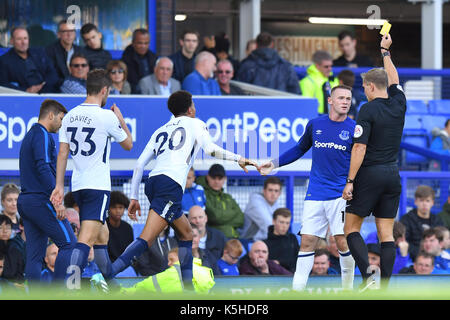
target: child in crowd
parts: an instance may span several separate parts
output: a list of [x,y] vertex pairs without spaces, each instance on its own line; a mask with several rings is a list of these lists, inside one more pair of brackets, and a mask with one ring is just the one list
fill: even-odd
[[232,239],[227,241],[225,245],[223,254],[221,258],[217,262],[219,268],[222,275],[233,276],[239,275],[239,271],[237,263],[241,255],[242,255],[243,249],[242,245],[240,241],[236,239]]

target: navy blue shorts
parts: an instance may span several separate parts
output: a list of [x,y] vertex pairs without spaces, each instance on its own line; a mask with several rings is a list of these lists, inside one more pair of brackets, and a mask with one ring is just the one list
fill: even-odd
[[152,209],[170,224],[182,215],[181,204],[183,193],[181,186],[176,182],[167,176],[163,175],[157,175],[149,178],[145,183],[145,193],[150,203],[150,209]]
[[99,221],[103,224],[104,223],[108,213],[110,200],[110,191],[89,189],[84,189],[73,192],[74,199],[80,209],[80,222],[87,220],[95,220]]

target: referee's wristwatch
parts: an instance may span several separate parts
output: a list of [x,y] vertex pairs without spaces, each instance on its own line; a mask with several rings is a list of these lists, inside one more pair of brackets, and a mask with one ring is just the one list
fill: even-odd
[[346,183],[354,183],[354,180],[352,179],[347,178],[346,181]]

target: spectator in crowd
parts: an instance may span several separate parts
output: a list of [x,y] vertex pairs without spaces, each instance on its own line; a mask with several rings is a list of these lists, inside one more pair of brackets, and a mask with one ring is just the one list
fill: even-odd
[[17,206],[17,202],[20,191],[18,187],[13,183],[8,183],[3,186],[1,193],[1,205],[3,209],[0,214],[7,216],[11,220],[12,224],[12,232],[11,236],[14,237],[18,233],[20,233],[20,224],[19,220],[20,218],[18,212]]
[[150,39],[150,33],[145,29],[140,28],[133,31],[132,38],[132,43],[126,47],[122,55],[122,59],[126,64],[128,68],[128,77],[127,79],[131,86],[131,91],[133,94],[140,93],[138,84],[140,79],[153,73],[155,64],[157,58],[156,54],[149,49]]
[[314,53],[312,57],[313,64],[307,68],[307,74],[304,78],[300,80],[301,94],[307,97],[316,98],[318,101],[318,114],[328,114],[329,107],[328,102],[328,97],[330,97],[331,89],[339,84],[339,80],[333,75],[332,69],[333,63],[331,55],[325,51],[319,50]]
[[329,253],[326,249],[320,249],[315,251],[314,258],[314,263],[311,271],[311,275],[335,275],[339,273],[330,266]]
[[222,95],[245,95],[244,91],[239,87],[232,84],[230,82],[234,75],[234,71],[232,63],[228,60],[220,60],[217,64],[216,76],[220,89]]
[[419,249],[422,236],[424,230],[438,226],[442,226],[443,223],[439,216],[431,213],[431,208],[433,207],[435,198],[435,191],[430,187],[425,185],[421,185],[416,188],[415,195],[415,200],[414,202],[416,207],[401,217],[400,222],[406,226],[406,240],[409,244],[409,255],[414,262]]
[[267,246],[264,242],[259,240],[253,243],[249,252],[247,256],[243,257],[241,262],[239,268],[240,275],[292,275],[292,273],[274,261],[269,259],[269,251]]
[[210,167],[207,176],[198,177],[196,181],[199,184],[204,187],[206,199],[206,212],[208,219],[208,226],[215,228],[223,232],[227,238],[239,238],[239,232],[237,229],[242,227],[244,222],[244,214],[235,200],[230,194],[224,192],[223,187],[226,181],[226,176],[224,167],[219,164],[215,164]]
[[145,276],[151,276],[163,271],[169,267],[168,260],[168,253],[173,249],[178,247],[178,244],[175,238],[169,236],[170,228],[166,227],[153,242],[151,246],[142,254],[138,257],[133,267],[140,275]]
[[363,67],[373,67],[373,61],[368,57],[357,53],[356,47],[357,41],[353,33],[347,30],[343,30],[345,31],[340,32],[338,36],[339,45],[342,55],[333,61],[334,66],[354,68]]
[[353,89],[352,90],[352,99],[350,109],[348,113],[348,116],[353,119],[356,119],[358,106],[360,105],[362,101],[366,100],[363,94],[358,90],[353,88],[355,80],[355,75],[352,70],[346,69],[340,72],[337,77],[339,81],[339,85],[344,85],[348,86]]
[[446,203],[443,204],[442,210],[438,215],[441,219],[443,222],[444,226],[448,229],[450,229],[450,195],[449,195]]
[[108,62],[106,69],[111,79],[112,83],[110,94],[131,94],[131,86],[127,80],[128,72],[126,64],[120,60],[112,60]]
[[197,31],[187,30],[182,33],[179,42],[181,49],[176,52],[169,57],[173,63],[173,78],[177,80],[182,83],[185,77],[189,74],[194,71],[195,65],[196,50],[199,44],[199,35]]
[[269,259],[274,260],[286,269],[293,273],[295,273],[297,257],[300,247],[297,237],[293,234],[289,232],[289,229],[291,221],[291,211],[287,208],[279,208],[273,212],[273,225],[269,226],[268,237],[264,242],[265,242],[269,250]]
[[122,217],[126,208],[128,208],[130,201],[126,195],[120,191],[111,191],[110,198],[108,218],[106,220],[109,231],[108,252],[111,262],[113,262],[120,256],[130,243],[134,241],[133,229],[130,224],[122,220]]
[[217,36],[210,34],[203,36],[203,40],[204,46],[200,49],[200,53],[202,51],[207,51],[215,55],[215,45],[216,47],[215,37]]
[[[232,57],[229,53],[230,45],[230,41],[225,33],[221,33],[215,37],[215,54],[218,61],[223,60],[228,60],[232,65],[233,69],[236,75],[238,73],[239,67],[240,64],[238,60]],[[234,79],[234,75],[233,73],[233,77]]]
[[14,247],[10,245],[9,239],[11,238],[12,228],[12,222],[8,216],[4,215],[0,215],[0,250],[5,256],[4,266],[3,271],[3,277],[11,281],[18,282],[23,282],[24,278],[24,265],[22,256],[21,252]]
[[221,275],[230,276],[238,276],[239,274],[238,261],[243,252],[243,247],[241,243],[238,239],[231,239],[226,242],[224,249],[222,257],[217,261],[217,264]]
[[11,43],[13,47],[0,57],[0,86],[2,86],[31,93],[51,93],[58,92],[57,84],[58,80],[58,76],[54,68],[52,63],[45,53],[44,49],[38,48],[30,48],[28,31],[22,27],[17,27],[12,29],[11,34]]
[[58,248],[52,241],[51,243],[49,243],[46,250],[46,254],[44,259],[45,265],[41,273],[40,280],[43,283],[50,283],[52,282],[54,278],[55,264],[59,249]]
[[393,269],[392,274],[399,274],[400,270],[413,264],[408,251],[409,245],[406,239],[406,228],[399,220],[394,222],[393,232],[394,240],[396,248],[396,256]]
[[244,212],[244,225],[240,237],[244,239],[261,240],[267,239],[268,235],[268,229],[272,224],[274,211],[281,207],[278,199],[281,193],[282,183],[280,179],[275,176],[270,176],[264,182],[262,193],[254,193],[250,195],[250,198]]
[[205,210],[206,206],[206,199],[204,189],[201,185],[194,183],[196,177],[195,172],[192,166],[189,171],[187,176],[185,189],[182,200],[182,210],[184,214],[188,215],[190,209],[195,205],[199,206]]
[[89,66],[88,61],[84,55],[80,53],[76,53],[78,54],[73,54],[70,60],[70,76],[65,79],[60,89],[62,93],[71,94],[86,94],[86,85],[87,75],[89,71]]
[[422,235],[421,249],[426,252],[434,256],[434,268],[438,271],[442,271],[442,273],[450,273],[450,254],[444,250],[445,243],[444,242],[443,233],[438,231],[434,228],[431,228],[424,231]]
[[194,95],[221,95],[220,87],[216,80],[213,78],[216,67],[216,60],[215,56],[211,53],[207,51],[202,51],[196,56],[195,61],[195,70],[185,77],[182,84],[182,89],[187,91]]
[[[443,129],[437,127],[432,129],[431,134],[433,139],[430,146],[430,150],[444,155],[450,155],[450,119],[447,119]],[[440,166],[441,166],[440,162],[436,160],[430,160],[430,170],[438,171],[441,170]]]
[[110,52],[104,49],[102,45],[102,33],[98,30],[97,26],[91,23],[85,23],[82,27],[80,32],[84,42],[86,45],[83,52],[89,63],[90,70],[93,70],[98,68],[102,69],[106,69],[108,63],[112,58]]
[[274,44],[273,38],[269,33],[263,32],[258,35],[256,40],[257,44],[257,48],[245,59],[240,64],[236,79],[239,81],[296,94],[300,94],[300,89],[298,83],[298,77],[292,64],[279,56],[278,52],[273,48]]
[[15,235],[11,240],[10,238],[9,244],[11,247],[15,247],[22,255],[23,263],[25,266],[26,257],[26,253],[25,249],[26,243],[26,237],[24,229],[23,219],[21,217],[19,220],[19,224],[20,232]]
[[438,227],[434,227],[434,228],[438,234],[442,234],[437,237],[442,237],[442,249],[449,253],[450,253],[450,249],[449,251],[450,245],[450,231],[447,227],[443,226],[436,226]]
[[189,222],[197,227],[199,234],[199,248],[203,250],[204,255],[208,256],[210,261],[215,261],[219,260],[222,255],[227,239],[224,234],[220,231],[211,227],[207,226],[208,218],[204,210],[200,206],[194,205],[189,211],[188,218]]
[[80,221],[79,214],[77,210],[73,208],[66,208],[65,211],[66,217],[70,224],[70,225],[72,228],[76,237],[78,237],[79,232],[80,228]]
[[146,76],[139,80],[139,84],[138,84],[141,94],[150,95],[160,95],[168,97],[173,93],[181,89],[180,82],[172,77],[173,69],[173,62],[167,57],[161,57],[156,60],[154,69],[154,73]]
[[58,76],[58,80],[57,87],[60,87],[65,79],[70,75],[69,67],[71,58],[73,54],[82,53],[83,49],[79,46],[74,44],[76,36],[76,32],[75,27],[73,24],[67,22],[67,20],[63,20],[59,22],[57,34],[58,40],[46,47],[45,51],[47,55],[52,62]]
[[250,39],[252,40],[248,40],[246,46],[246,50],[245,52],[247,58],[256,48],[257,50],[257,43],[255,39]]
[[434,256],[428,253],[421,251],[417,254],[417,255],[413,265],[404,268],[400,270],[399,274],[409,274],[428,275],[433,273],[434,269]]
[[68,208],[72,208],[76,210],[79,214],[79,207],[75,201],[74,196],[73,198],[73,193],[70,191],[65,194],[63,202],[65,207]]
[[201,261],[201,265],[212,269],[214,275],[218,275],[220,274],[220,270],[217,264],[218,259],[214,259],[214,256],[212,255],[206,250],[199,247],[200,239],[200,235],[198,227],[195,225],[191,224],[193,233],[192,250],[192,254],[194,259],[198,259]]

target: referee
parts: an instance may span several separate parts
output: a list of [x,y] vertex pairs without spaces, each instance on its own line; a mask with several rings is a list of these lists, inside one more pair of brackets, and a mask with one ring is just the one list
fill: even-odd
[[375,217],[378,236],[381,243],[380,268],[382,284],[383,288],[387,287],[393,268],[395,257],[395,247],[393,235],[394,220],[397,214],[402,186],[401,185],[397,161],[404,123],[406,108],[406,98],[400,85],[397,71],[391,59],[389,48],[392,44],[391,35],[387,34],[382,37],[380,46],[384,67],[372,69],[362,75],[364,91],[369,101],[361,107],[354,133],[354,144],[352,148],[350,167],[346,185],[343,192],[343,197],[347,202],[344,230],[348,245],[363,278],[362,290],[376,287],[376,282],[369,267],[367,247],[360,233],[361,226],[364,219],[372,213]]

